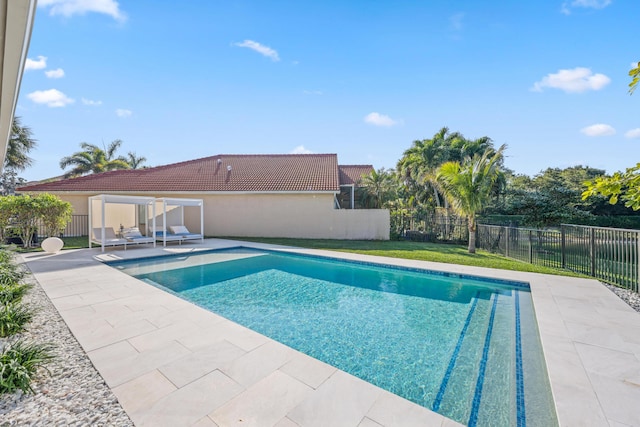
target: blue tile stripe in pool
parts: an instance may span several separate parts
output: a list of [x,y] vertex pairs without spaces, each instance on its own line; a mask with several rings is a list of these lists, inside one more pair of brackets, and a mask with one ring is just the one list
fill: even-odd
[[482,396],[482,391],[489,352],[490,342],[493,329],[493,325],[499,294],[494,294],[494,298],[492,308],[485,340],[483,352],[475,390],[468,427],[474,427],[477,425],[478,413]]
[[516,350],[516,400],[517,422],[517,427],[526,427],[526,416],[524,382],[523,374],[522,351],[521,337],[520,318],[519,293],[517,290],[515,293],[515,300],[516,344],[515,342]]
[[478,292],[475,297],[461,332],[457,343],[452,355],[438,392],[433,404],[433,411],[438,411],[442,402],[449,380],[453,372],[465,335],[474,313],[477,305],[479,292]]

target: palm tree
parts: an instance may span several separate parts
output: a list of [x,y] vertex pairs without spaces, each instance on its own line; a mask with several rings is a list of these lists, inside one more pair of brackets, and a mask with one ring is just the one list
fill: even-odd
[[137,169],[140,167],[142,163],[146,162],[146,157],[141,156],[137,157],[135,152],[128,152],[127,157],[122,160],[124,160],[129,164],[131,169]]
[[468,221],[469,237],[468,253],[475,253],[476,247],[476,218],[478,214],[489,200],[495,185],[502,173],[501,168],[502,154],[507,145],[502,145],[498,150],[488,149],[481,155],[476,155],[462,162],[447,162],[440,166],[436,175],[436,182],[447,198],[455,211],[459,214],[466,217]]
[[377,209],[382,207],[392,196],[394,183],[394,173],[381,168],[377,171],[373,170],[368,174],[363,176],[359,184],[360,188],[363,190],[365,199],[365,205],[370,208]]
[[114,140],[104,149],[92,144],[84,142],[80,144],[81,148],[85,151],[80,151],[61,159],[60,166],[63,170],[69,166],[73,166],[73,169],[65,174],[65,177],[71,177],[83,175],[91,173],[99,173],[112,170],[121,169],[131,169],[130,164],[122,158],[114,158],[116,150],[122,145],[122,140]]
[[30,128],[22,125],[20,117],[15,117],[12,123],[11,135],[8,142],[5,160],[4,167],[16,171],[24,171],[25,169],[33,164],[33,159],[28,156],[28,154],[37,144],[37,140],[32,138],[32,132]]

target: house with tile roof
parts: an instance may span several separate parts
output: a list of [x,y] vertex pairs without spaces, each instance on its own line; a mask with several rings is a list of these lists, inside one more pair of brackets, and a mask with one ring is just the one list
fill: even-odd
[[[372,165],[338,165],[337,154],[288,154],[284,155],[219,155],[161,166],[134,170],[118,170],[56,181],[28,184],[16,190],[22,193],[50,193],[70,202],[76,215],[86,215],[88,211],[88,198],[100,194],[202,199],[204,203],[204,232],[206,236],[269,237],[349,239],[389,239],[389,211],[382,209],[356,209],[355,191],[361,176],[373,170]],[[199,219],[187,213],[183,219],[187,227],[192,226],[197,230]],[[127,218],[128,224],[137,226],[143,222],[140,218]],[[118,217],[116,226],[123,222],[122,217]]]

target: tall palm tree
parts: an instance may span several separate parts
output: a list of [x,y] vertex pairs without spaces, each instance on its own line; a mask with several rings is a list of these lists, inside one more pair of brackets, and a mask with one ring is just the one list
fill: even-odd
[[375,209],[380,208],[390,199],[393,192],[394,182],[394,173],[381,168],[377,171],[373,170],[368,174],[363,176],[359,184],[364,193],[365,199],[365,205]]
[[83,175],[91,173],[99,173],[112,170],[121,169],[131,169],[130,164],[122,158],[114,158],[116,150],[122,145],[122,140],[114,140],[104,149],[92,144],[84,142],[79,145],[83,150],[61,159],[60,166],[63,170],[69,166],[73,166],[73,169],[65,174],[66,177],[71,177]]
[[28,153],[37,145],[37,141],[32,136],[32,132],[30,128],[21,124],[21,117],[15,117],[12,123],[12,126],[10,138],[8,142],[5,160],[4,167],[16,171],[24,171],[25,169],[33,164],[33,159],[28,156]]
[[481,155],[476,155],[461,162],[447,162],[440,166],[436,175],[436,182],[449,201],[453,209],[459,214],[466,217],[468,221],[469,237],[468,253],[475,253],[476,247],[476,216],[490,199],[493,189],[501,174],[501,163],[506,145],[502,145],[498,150],[488,149]]
[[147,160],[146,157],[140,156],[136,156],[136,152],[128,152],[127,157],[122,160],[124,160],[129,164],[131,169],[137,169]]

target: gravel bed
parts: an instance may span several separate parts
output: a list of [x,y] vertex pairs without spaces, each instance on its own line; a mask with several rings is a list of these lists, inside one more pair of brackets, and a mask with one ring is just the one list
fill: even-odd
[[55,344],[55,359],[47,365],[50,375],[44,369],[39,372],[32,384],[35,393],[31,394],[16,393],[0,395],[0,426],[133,426],[132,422],[91,362],[39,284],[32,279],[33,286],[23,300],[27,304],[36,309],[34,318],[28,326],[29,330],[21,335],[26,341],[43,343],[47,342]]
[[636,311],[640,312],[640,294],[626,289],[621,288],[602,282],[604,286],[608,288],[620,298]]

